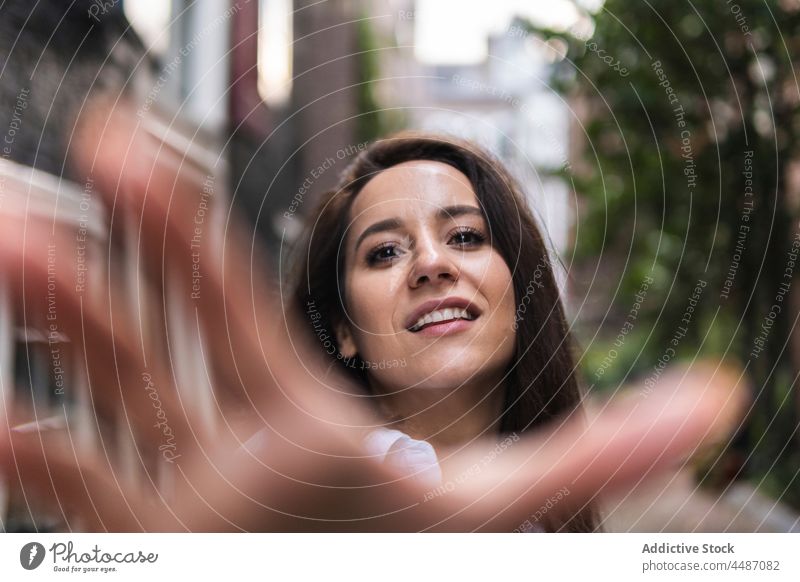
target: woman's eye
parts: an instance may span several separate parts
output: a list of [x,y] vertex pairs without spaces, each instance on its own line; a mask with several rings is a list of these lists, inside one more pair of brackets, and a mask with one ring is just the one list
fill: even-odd
[[367,261],[369,265],[374,265],[389,262],[398,257],[397,248],[395,244],[384,244],[372,250],[367,256]]
[[450,241],[454,244],[460,246],[477,246],[484,242],[485,238],[483,234],[476,230],[470,228],[459,230],[452,234]]

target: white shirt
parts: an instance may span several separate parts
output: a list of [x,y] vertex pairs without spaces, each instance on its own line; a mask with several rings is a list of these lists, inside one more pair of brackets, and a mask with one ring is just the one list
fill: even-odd
[[413,478],[422,484],[429,487],[435,487],[441,484],[442,476],[437,455],[431,444],[426,441],[417,440],[398,430],[382,428],[378,428],[369,433],[364,440],[364,445],[370,455],[378,462],[387,463],[405,475]]

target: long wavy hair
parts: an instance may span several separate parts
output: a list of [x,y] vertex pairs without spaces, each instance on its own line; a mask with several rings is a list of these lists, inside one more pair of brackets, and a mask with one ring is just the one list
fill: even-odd
[[[576,377],[570,337],[552,267],[543,238],[517,184],[500,162],[476,145],[447,136],[404,132],[376,141],[358,155],[343,172],[337,186],[323,195],[310,219],[307,234],[299,248],[292,287],[292,299],[300,312],[307,312],[307,305],[314,305],[314,318],[304,318],[318,335],[320,329],[333,330],[345,319],[345,260],[341,248],[354,200],[369,180],[385,169],[408,161],[423,160],[442,162],[460,171],[469,179],[490,230],[490,242],[503,258],[511,271],[517,309],[515,352],[505,378],[505,401],[500,429],[501,433],[522,433],[558,418],[580,413],[581,397]],[[541,522],[546,531],[597,532],[597,515],[593,505],[586,505],[571,515],[545,515]],[[332,355],[332,360],[368,390],[367,373],[357,363]],[[333,348],[328,353],[337,351],[335,334],[329,333]]]

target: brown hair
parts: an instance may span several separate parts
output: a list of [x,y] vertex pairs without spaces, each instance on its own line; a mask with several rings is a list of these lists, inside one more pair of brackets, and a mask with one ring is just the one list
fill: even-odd
[[[309,232],[298,257],[297,278],[293,288],[293,300],[304,313],[311,304],[316,312],[311,323],[318,336],[321,330],[334,330],[344,317],[344,254],[341,249],[354,199],[370,179],[385,169],[408,161],[425,160],[446,163],[463,173],[470,181],[489,227],[491,243],[504,259],[512,273],[517,311],[516,350],[505,379],[505,405],[500,429],[502,433],[523,432],[544,424],[553,419],[580,411],[581,396],[576,380],[569,333],[553,272],[544,241],[517,185],[499,161],[471,143],[444,136],[405,132],[376,141],[358,155],[344,171],[336,188],[324,194],[309,224]],[[587,505],[568,518],[547,516],[542,520],[546,530],[582,532],[597,530],[597,519],[593,506]],[[341,368],[368,388],[366,373],[358,366],[334,355]],[[330,340],[336,348],[334,334],[330,333]]]

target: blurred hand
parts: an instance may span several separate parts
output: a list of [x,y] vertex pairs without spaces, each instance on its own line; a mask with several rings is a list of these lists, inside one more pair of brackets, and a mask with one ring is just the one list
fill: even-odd
[[[75,290],[76,235],[39,220],[20,220],[7,211],[10,204],[25,204],[24,195],[6,194],[6,211],[0,211],[0,274],[24,301],[26,317],[48,313],[48,284],[53,284],[58,327],[80,348],[95,413],[122,424],[134,442],[138,477],[121,473],[113,450],[87,451],[71,438],[51,438],[46,432],[12,430],[22,419],[21,411],[10,409],[0,432],[0,470],[30,498],[57,508],[70,529],[101,531],[280,531],[303,530],[362,531],[480,530],[512,531],[560,489],[568,487],[570,512],[610,490],[623,490],[646,476],[683,462],[700,448],[723,440],[739,418],[744,391],[742,371],[716,362],[705,362],[663,375],[654,393],[633,385],[625,397],[592,410],[588,418],[566,420],[546,431],[523,436],[500,454],[492,454],[496,442],[474,443],[440,454],[447,489],[436,494],[368,457],[361,445],[365,430],[382,424],[365,405],[358,388],[332,371],[298,321],[302,314],[291,313],[282,302],[279,289],[267,280],[268,267],[246,234],[251,230],[211,196],[203,228],[196,223],[205,174],[143,130],[132,110],[98,108],[82,125],[71,154],[77,167],[92,179],[110,212],[112,237],[122,231],[137,244],[134,260],[149,276],[134,289],[113,275],[98,278],[84,291]],[[192,397],[192,386],[179,386],[166,339],[150,341],[151,322],[137,309],[144,293],[162,294],[166,278],[180,288],[214,393],[214,418],[208,419]],[[265,445],[243,448],[243,440],[261,430]],[[89,270],[106,271],[108,256],[93,257]],[[225,226],[221,240],[210,229],[211,215]]]

